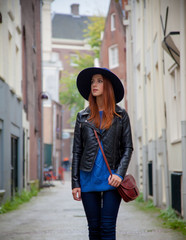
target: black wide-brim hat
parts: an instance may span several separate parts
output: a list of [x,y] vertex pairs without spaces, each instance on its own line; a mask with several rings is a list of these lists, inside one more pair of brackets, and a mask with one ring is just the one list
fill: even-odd
[[118,77],[108,69],[106,68],[90,67],[92,68],[87,68],[83,70],[78,74],[77,79],[77,87],[81,95],[87,100],[88,100],[91,89],[91,84],[92,76],[96,74],[100,74],[104,77],[108,79],[112,84],[114,92],[115,98],[116,103],[120,102],[123,99],[124,95],[124,88],[122,83]]

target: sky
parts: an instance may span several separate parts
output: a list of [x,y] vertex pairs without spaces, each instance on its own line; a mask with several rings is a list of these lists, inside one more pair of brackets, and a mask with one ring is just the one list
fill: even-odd
[[80,15],[85,15],[89,16],[96,15],[101,15],[106,16],[108,11],[110,0],[54,0],[52,3],[52,12],[70,14],[71,12],[70,4],[77,3],[79,4],[79,11]]

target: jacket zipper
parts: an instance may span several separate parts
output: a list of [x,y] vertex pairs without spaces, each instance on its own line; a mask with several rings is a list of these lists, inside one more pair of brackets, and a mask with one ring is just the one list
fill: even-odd
[[[95,129],[98,134],[101,135],[100,131],[98,130],[100,129],[98,129],[94,126],[87,122],[87,121],[86,119],[84,123],[83,121],[83,125],[84,124],[93,129]],[[92,170],[97,156],[99,149],[99,143],[97,149],[95,156],[93,160],[93,162],[91,170]],[[81,124],[80,122],[80,126],[81,128],[82,122]]]
[[84,124],[91,128],[96,130],[97,133],[101,135],[101,134],[98,128],[97,128],[86,121],[85,120]]

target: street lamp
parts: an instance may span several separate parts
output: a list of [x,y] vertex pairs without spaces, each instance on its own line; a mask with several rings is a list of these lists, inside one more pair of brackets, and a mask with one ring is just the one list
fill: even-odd
[[42,112],[41,104],[41,100],[48,100],[49,98],[49,94],[47,92],[43,91],[39,93],[38,99],[38,103],[39,111]]
[[40,186],[42,186],[44,181],[44,147],[43,130],[43,107],[41,107],[42,105],[42,100],[48,100],[49,98],[49,96],[47,92],[43,91],[39,93],[38,98],[38,107],[39,111],[41,114],[41,153],[40,170]]

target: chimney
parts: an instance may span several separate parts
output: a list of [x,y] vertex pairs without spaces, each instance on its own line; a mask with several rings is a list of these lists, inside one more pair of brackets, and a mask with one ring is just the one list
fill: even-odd
[[75,16],[79,16],[79,4],[72,4],[71,7],[71,14]]

